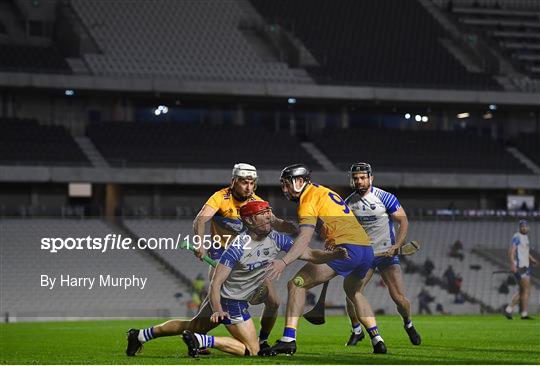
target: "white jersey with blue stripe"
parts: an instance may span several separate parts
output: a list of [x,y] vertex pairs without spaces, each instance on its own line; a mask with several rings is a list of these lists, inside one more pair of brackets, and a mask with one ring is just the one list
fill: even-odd
[[372,186],[371,190],[362,196],[357,192],[352,193],[345,201],[353,212],[364,229],[371,238],[373,249],[375,254],[380,254],[385,252],[391,245],[395,244],[395,235],[393,221],[390,215],[395,212],[401,207],[399,202],[393,194]]
[[515,259],[515,263],[517,268],[529,267],[529,253],[530,247],[528,235],[521,234],[520,232],[516,232],[512,238],[512,245],[516,246]]
[[230,274],[224,283],[221,289],[221,297],[238,300],[250,300],[264,280],[267,265],[273,260],[277,258],[279,251],[283,251],[288,252],[292,246],[293,242],[292,238],[287,235],[281,234],[273,230],[263,239],[258,241],[254,240],[248,235],[239,234],[238,239],[231,243],[221,256],[219,263],[224,265],[232,269]]

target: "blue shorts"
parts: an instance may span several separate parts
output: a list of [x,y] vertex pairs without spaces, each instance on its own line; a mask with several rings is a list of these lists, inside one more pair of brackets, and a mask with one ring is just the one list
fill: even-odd
[[518,268],[516,273],[514,273],[514,277],[518,283],[523,277],[529,277],[530,275],[530,267],[520,267],[522,268]]
[[221,247],[217,249],[212,246],[212,247],[207,250],[207,253],[210,258],[214,260],[218,260],[222,257],[221,256],[225,250],[223,247]]
[[360,279],[364,278],[367,272],[371,267],[374,257],[373,248],[370,246],[347,244],[339,244],[343,247],[347,249],[350,259],[340,259],[331,261],[327,263],[338,275],[345,277],[352,274]]
[[220,321],[222,324],[227,325],[237,324],[250,319],[251,317],[248,310],[249,305],[247,301],[243,300],[237,300],[225,298],[221,298],[221,304],[223,311],[227,312],[230,316]]
[[373,269],[378,269],[380,270],[392,265],[399,265],[400,263],[398,255],[390,257],[382,256],[375,256],[371,267]]

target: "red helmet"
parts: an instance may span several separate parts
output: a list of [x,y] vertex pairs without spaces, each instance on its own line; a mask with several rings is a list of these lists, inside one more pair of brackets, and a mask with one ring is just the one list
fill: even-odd
[[250,217],[259,213],[263,211],[271,209],[270,204],[266,201],[259,201],[255,200],[257,201],[249,201],[244,205],[240,208],[240,215],[243,219],[244,218]]

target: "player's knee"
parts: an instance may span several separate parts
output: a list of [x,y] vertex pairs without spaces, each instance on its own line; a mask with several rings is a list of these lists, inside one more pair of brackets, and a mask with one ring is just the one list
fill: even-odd
[[359,288],[354,287],[344,283],[343,289],[348,299],[352,302],[354,302],[355,299],[364,297],[363,296],[362,293]]

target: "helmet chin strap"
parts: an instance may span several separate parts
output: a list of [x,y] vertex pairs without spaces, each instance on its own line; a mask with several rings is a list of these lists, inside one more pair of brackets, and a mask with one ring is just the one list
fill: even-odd
[[[307,181],[304,181],[303,185],[299,188],[301,189],[296,189],[296,178],[292,178],[291,180],[292,186],[293,191],[296,193],[300,193],[304,190],[308,183]],[[295,202],[299,202],[300,198],[299,196],[297,197],[292,196],[289,192],[285,192],[284,194],[286,198],[290,201]]]
[[291,180],[293,188],[293,190],[297,193],[301,193],[306,186],[307,185],[307,181],[304,180],[304,182],[300,189],[296,189],[296,179],[298,178],[292,178]]

